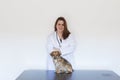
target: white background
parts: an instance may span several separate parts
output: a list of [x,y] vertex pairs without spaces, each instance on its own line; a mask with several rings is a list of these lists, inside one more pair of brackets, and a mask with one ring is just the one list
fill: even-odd
[[54,30],[54,23],[57,17],[61,16],[65,17],[68,23],[69,30],[75,35],[77,43],[77,47],[74,55],[75,57],[75,62],[76,64],[75,69],[89,69],[108,70],[112,70],[118,74],[119,76],[120,74],[120,0],[0,0],[0,80],[13,80],[21,74],[24,70],[31,69],[46,69],[46,62],[47,58],[46,43],[47,36]]

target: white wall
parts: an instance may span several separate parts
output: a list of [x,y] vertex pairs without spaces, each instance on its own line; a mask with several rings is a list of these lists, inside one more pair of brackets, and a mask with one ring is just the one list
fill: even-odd
[[49,33],[54,30],[53,26],[55,21],[57,17],[62,16],[63,16],[67,19],[70,30],[75,36],[77,41],[77,48],[75,52],[75,55],[76,69],[100,69],[111,70],[115,71],[119,76],[120,74],[120,21],[120,0],[66,0],[14,0],[0,0],[0,80],[13,80],[23,72],[24,70],[29,69],[46,69],[46,55],[47,55],[45,46],[46,44],[46,39]]

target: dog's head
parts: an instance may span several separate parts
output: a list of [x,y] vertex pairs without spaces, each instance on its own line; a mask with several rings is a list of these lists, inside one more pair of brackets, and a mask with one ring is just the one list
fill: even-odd
[[59,57],[60,57],[61,53],[60,51],[53,51],[50,53],[51,57],[53,57],[55,59]]

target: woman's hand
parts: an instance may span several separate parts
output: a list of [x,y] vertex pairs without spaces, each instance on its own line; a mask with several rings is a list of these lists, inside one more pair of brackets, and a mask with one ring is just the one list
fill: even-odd
[[53,47],[53,51],[60,51],[60,49],[58,48]]

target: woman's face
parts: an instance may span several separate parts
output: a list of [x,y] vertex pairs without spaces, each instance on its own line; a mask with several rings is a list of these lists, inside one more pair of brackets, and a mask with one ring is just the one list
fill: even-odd
[[64,28],[64,21],[60,20],[58,20],[56,27],[58,32],[63,32]]

